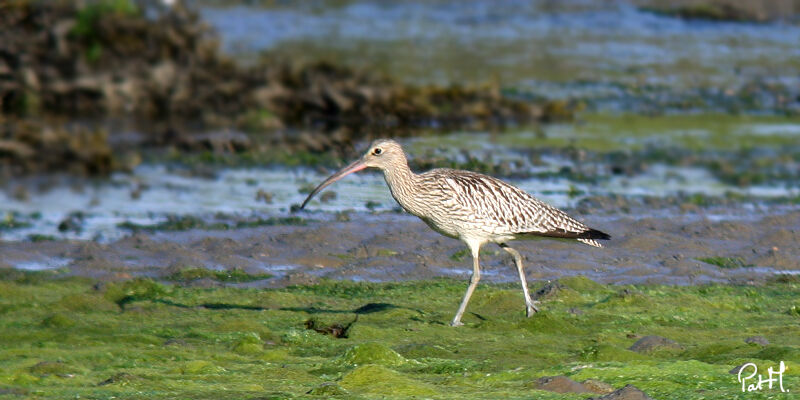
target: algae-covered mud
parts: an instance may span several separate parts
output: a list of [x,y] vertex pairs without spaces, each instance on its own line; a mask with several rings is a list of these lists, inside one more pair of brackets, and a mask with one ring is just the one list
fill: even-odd
[[[98,0],[75,2],[14,0],[0,6],[0,398],[364,398],[523,398],[788,399],[800,389],[800,110],[798,1],[581,1],[537,2],[371,1],[291,2],[215,0],[179,1],[173,9],[152,1]],[[336,183],[299,210],[309,191],[378,137],[394,137],[405,147],[414,171],[447,166],[498,176],[613,236],[603,249],[554,240],[518,241],[529,283],[543,310],[528,320],[512,259],[494,245],[481,252],[482,280],[458,329],[447,326],[465,289],[471,263],[463,242],[441,236],[398,208],[381,175],[364,171]],[[771,387],[757,378],[786,368]]]
[[[800,387],[800,334],[797,298],[800,292],[796,278],[773,280],[763,286],[706,285],[702,286],[605,286],[580,276],[534,286],[544,310],[529,319],[523,317],[522,299],[516,285],[482,285],[475,294],[463,328],[455,329],[446,325],[463,289],[463,283],[450,280],[378,284],[326,281],[315,285],[266,290],[235,288],[198,289],[143,279],[103,284],[87,278],[63,278],[58,274],[3,271],[0,283],[0,341],[0,393],[6,398],[193,398],[197,399],[380,398],[451,398],[576,399],[597,398],[632,384],[626,391],[642,391],[653,399],[788,398]],[[785,366],[780,383],[744,394],[736,370],[749,362],[742,377]]]

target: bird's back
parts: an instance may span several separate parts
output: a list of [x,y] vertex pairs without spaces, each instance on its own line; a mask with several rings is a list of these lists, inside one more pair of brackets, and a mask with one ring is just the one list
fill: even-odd
[[529,235],[577,239],[588,244],[601,247],[594,239],[606,239],[608,235],[592,229],[561,211],[537,199],[523,190],[490,176],[467,171],[448,169],[435,169],[417,176],[417,187],[413,209],[402,205],[410,212],[421,217],[433,227],[452,236],[459,236],[465,231],[471,234],[484,234],[491,241]]

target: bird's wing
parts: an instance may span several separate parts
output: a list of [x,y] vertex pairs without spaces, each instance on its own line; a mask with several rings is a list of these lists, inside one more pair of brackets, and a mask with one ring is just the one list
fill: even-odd
[[597,232],[558,209],[537,199],[525,191],[490,176],[465,171],[449,170],[434,170],[439,173],[436,180],[444,188],[440,191],[450,193],[453,201],[480,223],[498,234],[531,234],[543,236],[567,238],[594,238],[595,234],[588,232]]

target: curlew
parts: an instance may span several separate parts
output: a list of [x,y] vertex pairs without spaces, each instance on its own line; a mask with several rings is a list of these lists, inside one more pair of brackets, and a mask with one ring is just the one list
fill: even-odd
[[382,170],[392,195],[404,210],[420,218],[434,230],[444,235],[461,240],[469,247],[473,261],[473,270],[467,290],[451,323],[452,327],[463,325],[461,318],[480,279],[479,250],[485,243],[495,243],[513,256],[521,283],[528,318],[538,311],[535,301],[530,298],[520,253],[506,244],[511,240],[524,238],[543,237],[576,240],[595,247],[603,247],[597,240],[611,239],[608,234],[589,227],[556,208],[547,204],[518,188],[493,177],[473,172],[449,169],[435,169],[418,175],[410,170],[405,153],[399,144],[392,140],[375,140],[362,157],[329,177],[313,190],[301,205],[301,210],[318,193],[331,184],[347,175],[370,167]]

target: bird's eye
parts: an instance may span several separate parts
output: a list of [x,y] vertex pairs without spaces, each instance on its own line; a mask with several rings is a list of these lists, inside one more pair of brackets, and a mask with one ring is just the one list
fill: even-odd
[[376,155],[380,155],[382,153],[382,149],[380,148],[376,148],[373,150],[373,154]]

